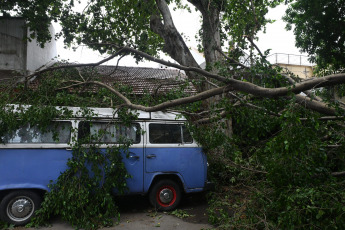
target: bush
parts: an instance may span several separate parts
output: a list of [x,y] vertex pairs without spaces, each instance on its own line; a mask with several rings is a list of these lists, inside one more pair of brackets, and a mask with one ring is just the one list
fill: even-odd
[[[345,184],[342,178],[335,178],[330,174],[335,171],[345,171],[344,153],[344,147],[332,148],[328,146],[336,143],[340,146],[344,146],[344,127],[336,121],[320,121],[317,114],[310,113],[293,105],[284,111],[278,121],[274,117],[270,122],[255,118],[261,114],[246,110],[246,118],[251,117],[250,126],[246,126],[245,119],[237,119],[238,124],[234,124],[234,136],[230,138],[224,138],[222,143],[214,148],[208,149],[210,164],[211,174],[218,183],[217,191],[210,195],[209,202],[210,206],[209,211],[210,222],[217,225],[221,229],[345,229]],[[261,130],[263,126],[267,127],[261,133],[252,129]],[[245,138],[248,134],[247,147]],[[307,117],[302,121],[300,117]]]

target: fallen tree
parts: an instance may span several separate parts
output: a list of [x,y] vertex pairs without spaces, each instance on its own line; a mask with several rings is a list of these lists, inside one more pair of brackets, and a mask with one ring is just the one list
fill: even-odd
[[[77,105],[137,109],[147,111],[176,110],[185,114],[191,122],[189,127],[210,157],[210,174],[218,184],[217,192],[211,197],[210,221],[221,228],[258,229],[318,228],[345,228],[343,213],[345,189],[343,179],[345,168],[344,104],[334,98],[334,91],[342,95],[345,76],[342,71],[335,71],[325,76],[304,80],[283,71],[279,67],[271,65],[265,58],[268,52],[261,52],[255,42],[257,32],[270,21],[264,17],[268,9],[281,1],[188,1],[192,5],[187,5],[182,1],[149,0],[145,1],[115,0],[90,1],[83,12],[74,12],[72,6],[58,1],[60,8],[49,7],[53,2],[37,0],[26,5],[19,1],[11,1],[12,4],[21,6],[24,11],[33,10],[27,6],[48,4],[47,15],[60,20],[66,44],[86,45],[103,53],[108,53],[109,57],[97,63],[59,65],[39,71],[26,77],[26,84],[21,83],[2,87],[1,104],[15,103],[41,105]],[[130,54],[138,60],[149,60],[185,71],[188,76],[187,83],[194,85],[198,92],[194,95],[186,95],[176,91],[164,94],[134,96],[129,89],[103,83],[95,68],[111,59]],[[173,2],[179,8],[195,7],[201,14],[200,47],[205,55],[207,69],[201,69],[193,57],[184,39],[175,27],[171,11]],[[167,62],[157,57],[162,50],[178,63]],[[30,88],[30,81],[39,79],[40,83],[35,89]],[[27,19],[33,24],[37,19],[37,14],[30,14]]]

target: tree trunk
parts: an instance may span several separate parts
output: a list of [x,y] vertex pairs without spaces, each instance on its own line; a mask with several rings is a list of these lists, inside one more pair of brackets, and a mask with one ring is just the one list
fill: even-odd
[[[150,24],[151,30],[159,35],[164,39],[165,43],[163,51],[167,53],[176,61],[181,65],[192,67],[200,68],[198,64],[192,55],[190,51],[179,32],[177,30],[173,22],[171,14],[168,5],[165,0],[156,0],[159,13],[151,15]],[[203,81],[204,77],[194,72],[190,72],[186,71],[187,76],[191,79],[198,81],[194,85],[198,92],[203,92],[205,89]],[[161,20],[160,14],[164,20]]]
[[205,58],[207,66],[212,66],[212,64],[220,60],[221,54],[217,50],[221,48],[220,27],[220,7],[218,4],[208,0],[187,0],[192,4],[201,12],[203,20],[202,21],[202,38]]

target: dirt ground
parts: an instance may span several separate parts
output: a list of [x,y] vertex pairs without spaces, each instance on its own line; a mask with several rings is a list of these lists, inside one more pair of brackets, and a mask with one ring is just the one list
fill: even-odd
[[142,196],[124,197],[118,201],[121,214],[126,214],[138,212],[146,212],[151,215],[158,214],[156,215],[165,214],[175,216],[179,216],[183,215],[183,220],[187,222],[193,223],[204,224],[208,224],[207,206],[207,201],[205,197],[205,193],[196,193],[184,196],[177,210],[172,212],[156,212],[151,206],[147,198]]
[[[187,195],[183,198],[177,210],[172,212],[156,212],[149,203],[147,197],[141,196],[130,196],[118,197],[117,200],[121,215],[120,223],[110,228],[105,228],[103,229],[116,230],[141,230],[162,229],[166,230],[181,229],[195,230],[206,229],[213,229],[214,227],[208,224],[207,207],[207,202],[204,193],[196,193],[198,194]],[[62,221],[58,218],[51,220],[51,226],[39,228],[42,230],[61,230],[65,229],[70,230],[74,229],[67,223]],[[35,230],[32,228],[16,227],[15,230]]]

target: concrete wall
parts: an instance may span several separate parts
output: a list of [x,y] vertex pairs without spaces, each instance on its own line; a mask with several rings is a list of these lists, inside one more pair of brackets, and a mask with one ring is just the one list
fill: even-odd
[[26,45],[23,39],[25,32],[23,28],[25,24],[24,20],[19,18],[5,19],[0,19],[0,70],[12,70],[17,71],[23,74],[26,69]]
[[[49,29],[53,37],[51,42],[45,44],[44,48],[41,48],[37,43],[36,39],[34,39],[30,42],[28,42],[27,47],[27,69],[29,72],[33,72],[43,66],[48,66],[55,62],[54,61],[53,59],[57,57],[56,41],[54,40],[55,31],[52,25],[51,25]],[[29,34],[29,29],[28,32]]]
[[298,76],[303,79],[313,77],[313,66],[301,65],[296,65],[288,64],[278,63],[276,64],[283,68],[288,70]]
[[[50,43],[46,43],[44,48],[40,48],[35,38],[29,42],[25,42],[24,37],[30,32],[24,29],[25,21],[23,18],[0,18],[0,70],[5,71],[15,71],[23,75],[31,73],[45,65],[53,63],[52,58],[57,57],[56,43],[54,37]],[[51,25],[50,30],[52,35],[56,34],[55,33],[54,29]]]

